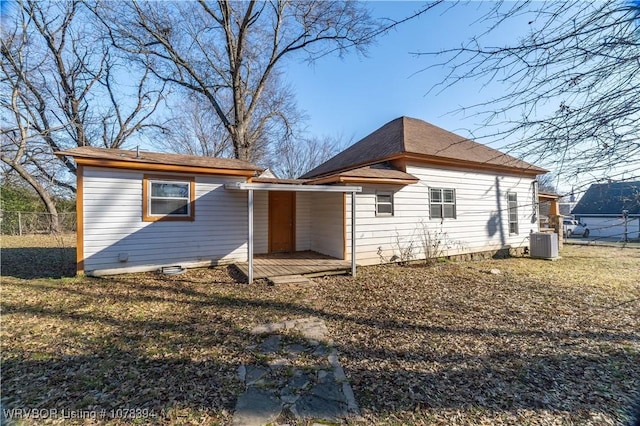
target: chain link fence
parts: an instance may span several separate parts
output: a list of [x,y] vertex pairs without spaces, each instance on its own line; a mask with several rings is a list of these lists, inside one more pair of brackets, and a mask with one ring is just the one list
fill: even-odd
[[[0,211],[0,227],[2,235],[52,234],[52,229],[51,214],[44,212],[28,212]],[[58,214],[59,231],[64,233],[76,231],[76,212],[62,212]]]

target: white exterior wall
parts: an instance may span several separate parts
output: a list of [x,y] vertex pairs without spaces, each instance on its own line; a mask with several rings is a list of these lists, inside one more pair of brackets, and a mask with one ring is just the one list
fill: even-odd
[[311,230],[310,249],[314,251],[340,259],[344,258],[344,217],[343,213],[344,209],[344,193],[330,193],[316,192],[309,194],[312,200],[312,206],[310,207],[311,219]]
[[268,253],[269,246],[268,245],[268,237],[269,199],[269,193],[266,191],[254,191],[254,254],[261,254]]
[[[624,218],[620,217],[597,217],[577,216],[584,222],[589,230],[589,239],[608,238],[606,239],[624,240],[625,228],[624,223]],[[627,235],[629,239],[640,238],[640,218],[627,218]]]
[[[171,265],[192,266],[209,263],[224,263],[247,260],[247,193],[243,191],[231,191],[224,188],[223,184],[246,179],[220,176],[195,175],[195,220],[191,222],[142,222],[142,186],[143,172],[89,167],[85,167],[83,176],[84,268],[86,272],[117,269],[117,272],[152,270]],[[127,253],[128,261],[119,262],[120,253]],[[194,176],[166,173],[161,175],[182,176]]]
[[311,217],[311,198],[314,194],[307,192],[298,192],[296,195],[296,230],[295,234],[296,238],[296,251],[302,251],[311,250],[311,226],[312,222]]
[[[532,183],[533,179],[462,170],[428,167],[415,164],[407,166],[407,172],[419,178],[419,183],[404,186],[382,185],[363,185],[363,192],[356,195],[356,225],[357,263],[364,265],[388,261],[394,256],[418,259],[424,258],[423,242],[425,231],[440,242],[439,255],[447,255],[494,250],[509,246],[518,247],[527,246],[530,230],[538,231],[538,225],[533,216],[535,206]],[[429,187],[456,189],[456,219],[429,219]],[[394,191],[394,216],[375,216],[375,195],[376,191]],[[518,235],[509,235],[507,204],[507,192],[517,192],[519,224]],[[350,236],[350,197],[347,197],[346,219],[347,235],[347,256],[351,253]]]

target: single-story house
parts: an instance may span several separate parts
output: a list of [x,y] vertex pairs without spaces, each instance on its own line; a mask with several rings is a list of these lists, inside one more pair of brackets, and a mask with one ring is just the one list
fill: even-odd
[[598,184],[592,184],[571,211],[575,218],[586,224],[590,232],[590,238],[603,238],[625,240],[625,227],[627,240],[640,238],[640,181],[626,181],[624,182],[614,182]]
[[82,147],[59,153],[74,157],[77,164],[78,272],[101,274],[156,270],[166,265],[189,267],[242,262],[252,264],[254,254],[312,251],[351,262],[354,273],[356,264],[365,265],[438,256],[522,248],[527,246],[530,232],[538,231],[538,205],[536,176],[547,171],[508,155],[417,119],[401,117],[388,123],[298,179],[280,179],[261,176],[261,167],[239,160]]

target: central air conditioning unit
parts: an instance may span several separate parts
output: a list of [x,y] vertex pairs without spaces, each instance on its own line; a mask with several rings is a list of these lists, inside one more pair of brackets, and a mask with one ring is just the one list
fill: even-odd
[[558,257],[558,234],[554,233],[543,233],[539,232],[530,234],[530,257],[535,258],[550,259],[554,259]]

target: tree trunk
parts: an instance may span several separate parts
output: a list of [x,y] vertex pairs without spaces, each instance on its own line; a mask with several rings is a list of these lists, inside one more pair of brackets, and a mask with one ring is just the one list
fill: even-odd
[[34,178],[29,173],[23,166],[14,161],[12,161],[2,155],[2,161],[4,162],[14,169],[37,193],[44,204],[48,214],[49,214],[50,229],[53,234],[57,234],[60,232],[59,217],[54,201],[44,187]]
[[239,124],[241,125],[236,125],[232,132],[231,132],[234,149],[235,158],[241,160],[248,161],[252,161],[250,157],[252,142],[247,140],[247,132],[245,129],[245,123]]

